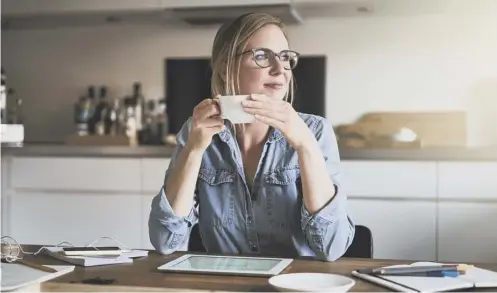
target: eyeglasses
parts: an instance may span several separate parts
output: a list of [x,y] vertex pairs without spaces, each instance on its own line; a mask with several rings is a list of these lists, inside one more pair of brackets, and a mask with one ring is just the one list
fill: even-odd
[[254,61],[258,66],[262,68],[266,68],[272,65],[276,60],[276,56],[279,58],[283,65],[286,70],[290,70],[294,69],[297,65],[300,54],[292,50],[284,50],[279,53],[276,53],[269,49],[265,48],[255,48],[241,53],[241,54],[252,53]]

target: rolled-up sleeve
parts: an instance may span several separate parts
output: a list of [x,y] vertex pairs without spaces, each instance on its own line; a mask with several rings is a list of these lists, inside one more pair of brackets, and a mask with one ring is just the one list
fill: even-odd
[[339,152],[335,134],[324,118],[317,122],[315,129],[315,135],[325,159],[328,172],[331,178],[335,188],[329,192],[334,194],[333,198],[320,210],[314,214],[309,213],[309,212],[302,203],[301,214],[301,221],[302,229],[306,237],[308,244],[315,254],[318,259],[329,261],[334,261],[341,257],[346,251],[352,242],[355,232],[355,226],[347,211],[347,196],[342,187]]
[[[154,248],[160,253],[165,254],[169,254],[178,250],[186,246],[189,238],[191,227],[198,222],[198,212],[195,207],[195,203],[188,216],[177,216],[174,212],[166,196],[165,187],[163,184],[158,194],[152,200],[148,224],[149,228],[149,239]],[[175,168],[177,159],[186,142],[189,129],[189,120],[185,124],[177,136],[177,146],[174,151],[169,165],[166,171],[164,182],[166,182],[172,171]],[[196,204],[196,195],[192,195],[195,199]]]

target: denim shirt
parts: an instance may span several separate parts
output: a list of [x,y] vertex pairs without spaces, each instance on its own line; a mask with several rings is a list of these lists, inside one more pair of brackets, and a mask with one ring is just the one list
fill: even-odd
[[[342,256],[351,243],[355,232],[354,224],[347,213],[346,204],[347,197],[341,185],[340,160],[335,134],[325,118],[313,115],[298,113],[316,137],[324,157],[329,175],[336,187],[334,197],[319,211],[312,215],[306,210],[303,200],[298,154],[289,144],[280,131],[272,129],[263,149],[262,155],[250,191],[246,183],[241,154],[230,123],[226,122],[227,128],[213,137],[211,143],[203,155],[193,199],[195,203],[189,215],[184,217],[176,216],[166,197],[164,186],[152,201],[149,222],[149,236],[152,244],[159,253],[168,254],[180,249],[187,244],[192,225],[198,223],[203,245],[209,253],[256,254],[262,256],[293,257],[310,256],[316,259],[332,261]],[[177,136],[178,145],[175,150],[165,176],[166,181],[176,166],[176,161],[187,140],[191,122],[190,118]]]

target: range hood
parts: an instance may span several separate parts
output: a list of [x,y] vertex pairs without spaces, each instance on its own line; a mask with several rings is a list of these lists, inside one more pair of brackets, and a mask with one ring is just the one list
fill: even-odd
[[280,18],[285,24],[303,24],[303,19],[295,7],[292,0],[283,0],[275,1],[267,0],[265,1],[244,1],[244,4],[233,5],[217,5],[214,3],[202,5],[194,6],[177,7],[166,9],[169,15],[173,18],[191,25],[217,25],[232,20],[241,15],[252,12],[264,12]]

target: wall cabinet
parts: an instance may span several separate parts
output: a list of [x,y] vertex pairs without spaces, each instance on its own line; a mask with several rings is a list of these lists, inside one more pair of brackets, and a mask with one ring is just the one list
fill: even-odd
[[164,4],[168,2],[167,0],[142,0],[138,1],[134,0],[87,0],[83,1],[73,0],[45,0],[41,1],[37,0],[2,0],[2,15],[12,16],[13,15],[49,15],[66,13],[67,14],[94,12],[102,12],[109,11],[120,12],[129,11],[152,10],[158,10],[162,9]]

